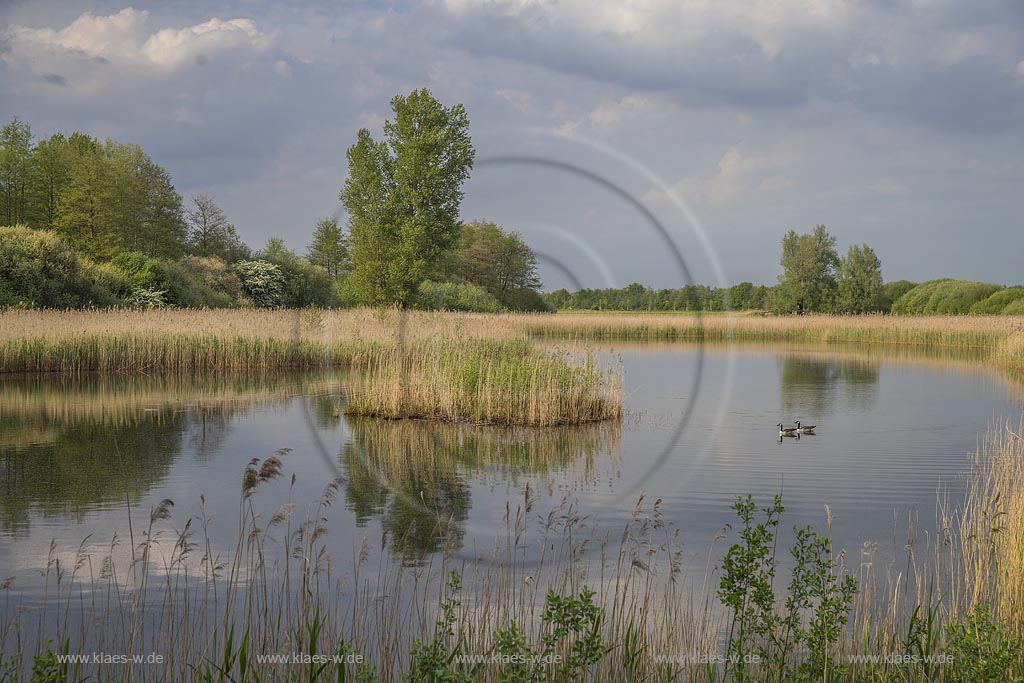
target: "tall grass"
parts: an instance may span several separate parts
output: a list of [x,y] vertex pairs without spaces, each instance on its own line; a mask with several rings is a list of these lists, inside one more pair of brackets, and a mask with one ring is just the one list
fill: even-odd
[[[129,561],[116,560],[116,538],[105,550],[87,539],[66,567],[54,546],[46,570],[45,604],[35,611],[12,608],[10,595],[4,595],[2,657],[12,666],[30,669],[29,655],[49,636],[52,650],[121,652],[156,651],[170,655],[165,666],[90,665],[74,673],[73,680],[355,680],[560,680],[552,667],[514,678],[515,668],[457,662],[456,655],[526,652],[542,642],[564,657],[599,642],[580,677],[596,681],[671,680],[792,680],[798,663],[823,651],[793,651],[746,669],[711,664],[685,665],[672,657],[721,653],[734,616],[718,602],[725,566],[718,561],[736,531],[713,542],[703,569],[687,572],[679,531],[662,517],[659,501],[639,500],[622,532],[610,535],[568,501],[542,512],[530,487],[508,504],[504,527],[490,551],[460,560],[450,547],[413,566],[388,557],[389,538],[363,541],[341,565],[325,551],[329,512],[343,483],[329,481],[321,498],[307,503],[295,499],[265,514],[258,501],[261,489],[282,485],[288,455],[281,453],[246,466],[239,498],[236,548],[224,558],[212,551],[207,514],[175,525],[171,500],[156,505],[136,536]],[[858,556],[824,545],[827,582],[852,572],[860,590],[835,638],[823,679],[834,681],[1003,681],[1024,675],[1021,605],[1024,552],[1024,447],[1019,430],[1022,425],[994,425],[970,464],[965,502],[954,505],[938,499],[936,537],[908,533],[904,557],[882,558],[870,544]],[[256,656],[269,653],[358,654],[374,666],[332,662],[325,666],[259,661]],[[794,596],[783,591],[767,614],[751,614],[769,629],[758,647],[771,648],[776,628],[813,628],[811,621],[774,621],[769,612],[786,613]],[[560,612],[597,631],[553,628]],[[854,662],[854,655],[880,655],[889,659]],[[925,660],[925,655],[953,657],[943,665]],[[772,548],[752,559],[764,563],[777,552]],[[822,530],[827,538],[832,516],[826,508]],[[438,532],[443,538],[448,523],[438,515]],[[587,610],[589,585],[597,613]]]
[[524,340],[491,341],[482,340],[470,345],[443,340],[383,349],[367,363],[357,390],[346,404],[346,413],[395,419],[407,417],[451,421],[469,421],[479,423],[551,426],[617,419],[622,415],[620,374],[613,368],[602,370],[589,353],[577,361],[562,353],[542,352]]
[[391,311],[139,311],[107,310],[48,312],[11,310],[0,315],[0,373],[184,374],[291,369],[349,368],[357,372],[362,392],[349,404],[353,414],[537,426],[578,423],[619,418],[622,411],[619,368],[600,368],[591,355],[548,352],[530,345],[522,331],[494,328],[479,317],[451,318],[446,314]]

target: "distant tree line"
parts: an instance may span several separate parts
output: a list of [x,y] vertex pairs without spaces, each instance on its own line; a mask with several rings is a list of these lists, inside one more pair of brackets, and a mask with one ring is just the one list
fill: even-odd
[[556,310],[686,311],[760,310],[783,314],[823,313],[852,314],[887,312],[916,315],[933,314],[1024,314],[1024,288],[945,279],[918,284],[904,280],[884,283],[879,258],[868,245],[852,245],[841,258],[836,249],[836,240],[822,224],[809,233],[800,235],[791,230],[783,237],[780,264],[783,270],[776,285],[770,287],[745,282],[729,287],[690,285],[672,289],[655,289],[636,283],[623,288],[587,289],[571,292],[561,289],[543,295],[546,302]]

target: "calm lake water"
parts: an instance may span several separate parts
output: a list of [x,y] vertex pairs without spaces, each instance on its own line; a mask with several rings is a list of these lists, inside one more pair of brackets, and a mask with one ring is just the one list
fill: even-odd
[[[168,526],[180,529],[204,504],[216,552],[229,556],[234,547],[242,471],[248,462],[287,447],[283,477],[259,492],[259,504],[269,513],[289,499],[302,508],[318,499],[326,483],[340,475],[345,482],[328,514],[329,546],[336,560],[349,560],[365,536],[375,549],[386,532],[388,552],[405,563],[423,562],[447,542],[467,559],[489,549],[504,529],[506,502],[521,499],[527,485],[540,496],[534,507],[541,512],[568,497],[611,536],[620,533],[642,491],[679,530],[691,561],[702,566],[713,538],[733,517],[729,507],[736,495],[751,493],[764,504],[781,490],[787,511],[782,524],[825,524],[825,503],[832,508],[835,545],[855,551],[868,542],[902,548],[908,520],[919,513],[922,530],[933,524],[937,494],[959,495],[969,455],[992,420],[1019,419],[1024,405],[1024,387],[969,359],[830,347],[646,345],[602,346],[602,353],[624,365],[627,414],[621,425],[534,431],[345,418],[344,414],[344,376],[288,375],[195,380],[150,378],[0,379],[0,579],[15,576],[12,592],[30,604],[51,556],[73,566],[79,546],[106,549],[116,533],[123,554],[155,505],[165,498],[176,502]],[[779,441],[776,422],[818,424],[817,435]],[[446,538],[436,530],[438,516],[454,520],[454,535]]]

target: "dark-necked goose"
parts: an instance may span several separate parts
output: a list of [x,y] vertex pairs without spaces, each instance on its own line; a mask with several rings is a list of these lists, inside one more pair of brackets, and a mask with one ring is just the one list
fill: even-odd
[[811,425],[803,426],[800,421],[797,421],[796,424],[797,425],[796,430],[797,433],[812,433],[816,427],[816,425]]
[[782,423],[778,423],[779,431],[779,436],[795,436],[798,432],[798,428],[786,428]]

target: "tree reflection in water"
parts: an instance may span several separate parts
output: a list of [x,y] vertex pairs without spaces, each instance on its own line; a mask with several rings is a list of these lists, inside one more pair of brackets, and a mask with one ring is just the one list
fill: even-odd
[[544,428],[507,428],[408,420],[393,421],[368,418],[346,418],[351,437],[342,449],[341,462],[347,480],[346,499],[360,525],[379,515],[392,549],[407,564],[418,564],[436,550],[460,548],[471,503],[469,478],[497,475],[515,482],[522,476],[531,477],[580,465],[590,472],[599,453],[617,454],[620,435],[618,424],[597,424],[580,427]]

